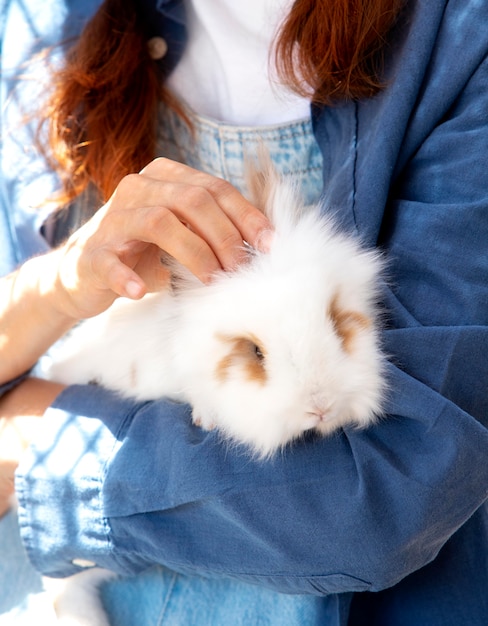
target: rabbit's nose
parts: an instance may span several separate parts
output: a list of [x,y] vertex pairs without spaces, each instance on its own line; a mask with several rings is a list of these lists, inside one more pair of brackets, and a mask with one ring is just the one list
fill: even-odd
[[307,427],[303,430],[307,430],[318,427],[320,424],[326,422],[328,419],[330,412],[329,408],[321,408],[317,407],[307,412],[304,422]]
[[310,408],[310,412],[320,417],[322,421],[327,418],[331,411],[332,403],[331,401],[323,391],[318,391],[311,394]]

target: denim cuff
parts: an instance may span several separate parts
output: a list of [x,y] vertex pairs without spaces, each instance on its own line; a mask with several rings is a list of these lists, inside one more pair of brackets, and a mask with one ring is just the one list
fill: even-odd
[[[29,448],[24,454],[16,474],[16,491],[19,504],[18,513],[21,535],[29,558],[35,568],[42,573],[55,577],[70,575],[95,565],[123,573],[128,569],[118,562],[113,552],[108,521],[104,515],[103,490],[106,468],[118,445],[116,434],[97,420],[90,417],[91,411],[89,407],[84,415],[76,415],[69,410],[63,410],[52,406],[46,414],[45,427],[33,447]],[[89,396],[94,408],[108,393],[91,386],[89,395],[83,386],[71,386],[61,393],[64,403],[69,405],[72,398]],[[118,409],[116,413],[123,422],[133,404],[121,401],[116,403]],[[131,571],[139,568],[132,566]]]

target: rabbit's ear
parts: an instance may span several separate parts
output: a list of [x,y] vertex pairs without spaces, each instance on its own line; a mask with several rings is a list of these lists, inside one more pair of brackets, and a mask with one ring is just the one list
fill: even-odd
[[340,302],[338,294],[335,295],[327,312],[327,314],[332,321],[335,331],[342,343],[344,349],[347,353],[351,353],[354,348],[354,342],[358,332],[370,329],[372,325],[372,320],[362,313],[352,310],[347,310]]
[[271,197],[279,182],[279,176],[274,166],[270,157],[269,152],[263,143],[259,143],[255,155],[246,159],[245,175],[246,183],[249,193],[249,199],[252,204],[266,215],[271,204]]

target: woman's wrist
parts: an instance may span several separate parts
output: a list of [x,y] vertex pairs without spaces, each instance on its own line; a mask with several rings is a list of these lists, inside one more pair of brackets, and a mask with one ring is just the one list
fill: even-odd
[[[0,420],[6,420],[18,418],[41,418],[47,409],[66,386],[51,381],[30,377],[27,378],[0,398]],[[28,434],[28,428],[24,433]]]
[[73,312],[69,297],[64,288],[59,277],[58,266],[60,262],[61,251],[59,249],[29,260],[19,269],[19,290],[27,295],[31,293],[33,298],[39,299],[39,305],[43,318],[42,322],[49,325],[58,337],[71,328],[79,319]]
[[71,317],[63,310],[61,290],[57,284],[56,259],[49,254],[28,260],[16,272],[0,280],[0,384],[22,375],[32,367],[43,353],[77,322],[76,318]]

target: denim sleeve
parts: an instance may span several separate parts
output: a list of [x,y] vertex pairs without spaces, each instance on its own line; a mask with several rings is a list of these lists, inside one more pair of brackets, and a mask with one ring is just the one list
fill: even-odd
[[[35,567],[46,574],[59,576],[78,571],[78,558],[124,573],[138,572],[156,562],[180,572],[232,576],[287,592],[324,593],[384,588],[433,559],[446,540],[469,518],[488,496],[488,432],[479,422],[415,378],[392,366],[390,416],[379,425],[364,432],[344,432],[333,437],[302,442],[270,462],[253,462],[240,449],[223,447],[214,433],[205,433],[191,425],[187,407],[160,401],[139,405],[121,399],[100,388],[73,387],[66,390],[46,416],[44,436],[23,460],[17,479],[23,537]],[[455,341],[461,354],[478,349],[476,332]]]

